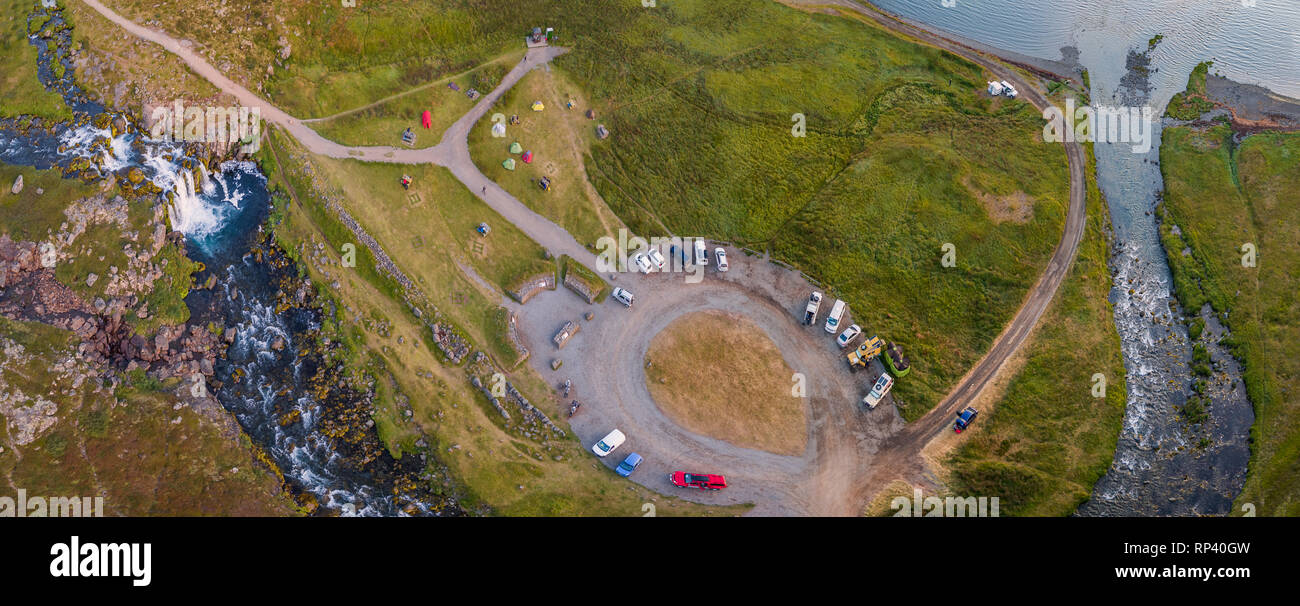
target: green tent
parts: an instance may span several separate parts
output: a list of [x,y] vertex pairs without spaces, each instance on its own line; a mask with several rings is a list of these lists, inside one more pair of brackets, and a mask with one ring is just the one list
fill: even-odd
[[512,158],[507,158],[502,164],[504,168],[511,171],[515,170],[516,161]]
[[509,149],[510,153],[515,154],[519,154],[524,150],[518,142],[513,142]]

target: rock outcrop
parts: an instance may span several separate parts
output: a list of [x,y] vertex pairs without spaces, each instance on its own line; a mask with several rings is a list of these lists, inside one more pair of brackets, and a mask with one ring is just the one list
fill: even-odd
[[145,369],[164,379],[175,376],[211,375],[214,362],[224,348],[220,336],[200,326],[162,326],[153,336],[137,335],[131,325],[123,319],[123,310],[88,304],[67,286],[57,280],[52,269],[41,266],[35,242],[13,242],[7,235],[0,234],[0,315],[11,319],[40,322],[71,331],[81,340],[77,354],[94,366],[124,370]]

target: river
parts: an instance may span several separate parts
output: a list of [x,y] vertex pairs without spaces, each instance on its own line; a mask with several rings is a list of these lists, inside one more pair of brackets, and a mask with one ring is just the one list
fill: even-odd
[[[1159,167],[1160,121],[1156,121],[1150,152],[1136,154],[1130,144],[1096,144],[1097,180],[1108,204],[1113,227],[1112,258],[1114,319],[1121,339],[1128,392],[1124,423],[1113,464],[1078,513],[1082,515],[1188,515],[1228,513],[1243,484],[1249,457],[1249,431],[1254,413],[1241,385],[1239,365],[1212,338],[1203,337],[1223,381],[1210,388],[1209,420],[1198,428],[1189,427],[1178,410],[1189,394],[1191,343],[1183,321],[1185,312],[1173,301],[1168,261],[1160,241],[1156,208],[1163,185]],[[875,0],[879,8],[955,38],[1088,70],[1091,98],[1098,104],[1151,107],[1157,117],[1172,96],[1184,89],[1191,70],[1201,61],[1214,60],[1213,71],[1239,82],[1261,85],[1283,95],[1300,96],[1300,3],[1279,1],[1173,0],[957,0],[945,3],[940,0]],[[1192,310],[1208,320],[1211,336],[1220,329],[1205,310]],[[1153,48],[1148,45],[1158,35],[1163,36]]]

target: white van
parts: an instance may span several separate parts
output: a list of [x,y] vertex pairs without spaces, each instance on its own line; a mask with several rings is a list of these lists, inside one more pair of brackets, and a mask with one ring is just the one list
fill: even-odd
[[634,296],[628,291],[620,287],[615,287],[612,292],[612,296],[626,306],[631,307],[634,301]]
[[707,254],[707,248],[703,238],[697,238],[695,241],[695,264],[702,267],[708,265]]
[[845,304],[843,300],[837,299],[834,304],[826,321],[825,326],[825,331],[829,333],[834,334],[838,328],[839,324],[844,312]]
[[626,439],[624,434],[617,429],[614,429],[592,447],[592,451],[599,457],[604,457],[619,447]]

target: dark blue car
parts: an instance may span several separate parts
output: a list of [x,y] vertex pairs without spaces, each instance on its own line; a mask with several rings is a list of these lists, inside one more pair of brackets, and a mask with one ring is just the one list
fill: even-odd
[[642,456],[634,452],[630,454],[620,463],[616,469],[617,472],[620,476],[627,477],[642,463]]
[[973,422],[979,412],[972,407],[968,407],[959,413],[958,414],[954,426],[954,430],[956,433],[960,433],[967,428]]

